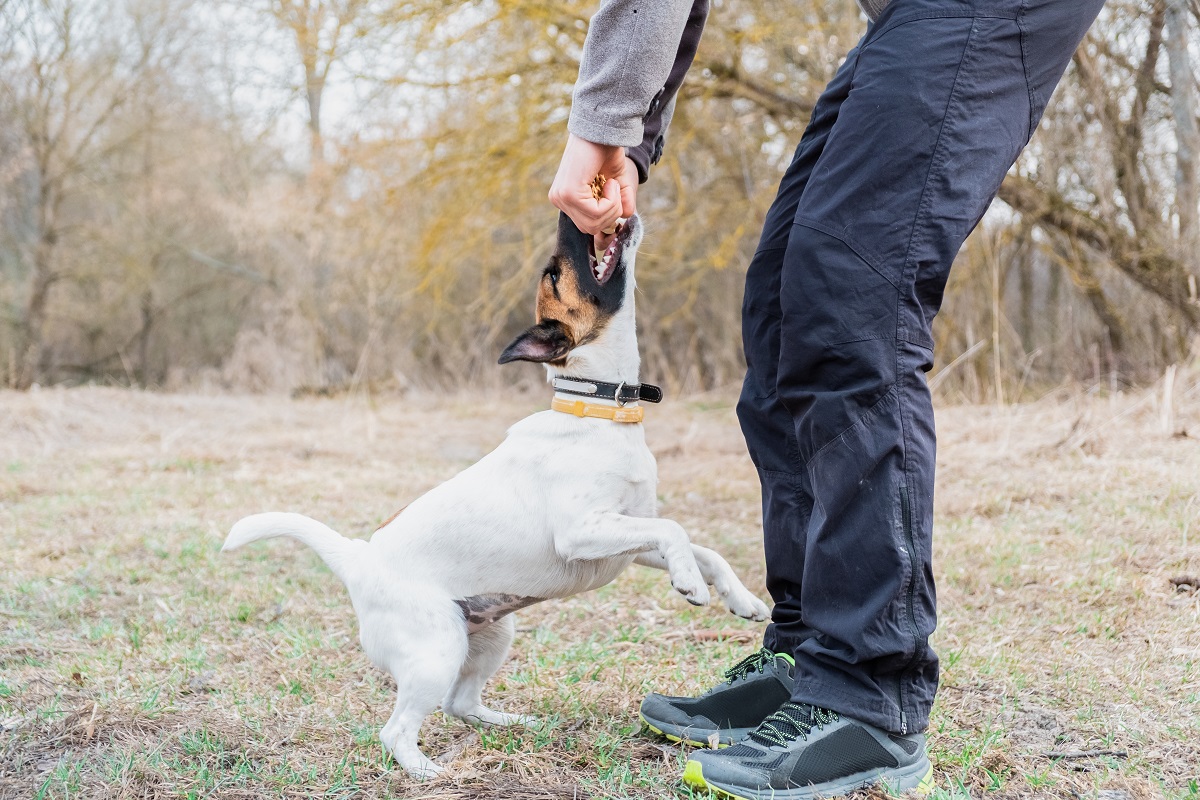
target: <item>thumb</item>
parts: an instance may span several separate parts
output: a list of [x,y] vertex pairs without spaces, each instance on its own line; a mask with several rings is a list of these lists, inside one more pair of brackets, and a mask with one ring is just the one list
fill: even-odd
[[603,200],[614,203],[620,213],[623,196],[623,191],[621,181],[615,177],[610,177],[605,182],[603,186],[602,193]]
[[622,210],[622,216],[628,218],[637,214],[636,203],[636,197],[638,185],[635,181],[631,183],[626,183],[621,186],[620,193],[620,198]]
[[622,191],[619,181],[614,178],[610,178],[604,182],[602,197],[598,204],[602,212],[602,216],[600,228],[601,231],[611,231],[615,226],[617,218],[623,216],[622,207]]
[[637,214],[636,201],[637,192],[639,187],[639,175],[636,163],[626,155],[623,165],[624,169],[620,176],[621,182],[621,200],[624,217],[628,218]]

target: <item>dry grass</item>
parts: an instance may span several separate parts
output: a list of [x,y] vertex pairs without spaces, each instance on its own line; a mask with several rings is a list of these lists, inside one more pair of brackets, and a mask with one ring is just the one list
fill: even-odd
[[[436,715],[424,727],[427,751],[452,755],[450,775],[430,784],[411,783],[382,754],[376,732],[391,710],[391,686],[361,655],[346,594],[313,554],[292,542],[271,542],[221,557],[216,550],[230,523],[244,513],[274,508],[304,510],[350,535],[364,535],[408,500],[477,458],[499,441],[508,422],[545,405],[545,398],[489,398],[483,411],[468,401],[187,397],[80,388],[0,397],[0,797],[349,797],[462,798],[687,797],[677,781],[684,753],[640,735],[634,710],[645,691],[701,689],[755,640],[756,629],[714,609],[691,609],[659,574],[635,569],[599,592],[522,611],[512,658],[488,690],[497,706],[545,717],[542,731],[477,732]],[[1200,575],[1200,442],[1161,434],[1153,394],[1101,398],[1074,396],[1013,408],[954,407],[942,410],[937,565],[943,619],[935,638],[945,669],[930,739],[941,795],[982,797],[1196,797],[1200,737],[1200,593],[1180,578]],[[764,585],[757,492],[728,398],[670,404],[650,414],[648,433],[660,462],[662,511],[726,554],[752,588]],[[1179,380],[1178,424],[1200,434],[1200,388]],[[1047,753],[1101,750],[1091,757],[1054,759]]]

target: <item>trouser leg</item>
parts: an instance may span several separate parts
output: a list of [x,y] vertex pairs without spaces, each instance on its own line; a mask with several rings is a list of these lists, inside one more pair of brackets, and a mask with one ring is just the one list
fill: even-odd
[[[894,0],[859,46],[833,121],[805,174],[781,256],[754,259],[747,280],[746,320],[748,375],[738,413],[763,482],[768,584],[778,605],[766,641],[797,657],[796,700],[824,706],[895,732],[924,729],[937,685],[937,658],[927,643],[936,621],[931,555],[935,439],[932,410],[924,375],[932,360],[930,328],[955,254],[984,211],[1040,117],[1044,103],[1103,0],[1064,2]],[[777,307],[762,298],[777,290]]]
[[[748,367],[737,411],[749,452],[757,468],[761,484],[765,556],[768,566],[767,588],[773,599],[772,619],[764,636],[765,647],[789,653],[794,642],[806,637],[801,613],[799,578],[804,562],[804,537],[812,505],[798,448],[792,416],[777,398],[776,387],[780,347],[780,284],[782,264],[798,203],[837,117],[840,106],[848,93],[857,50],[852,50],[814,107],[813,113],[790,165],[782,178],[776,197],[767,214],[759,245],[748,269],[742,314],[743,346]],[[791,564],[793,569],[775,569],[772,565]]]

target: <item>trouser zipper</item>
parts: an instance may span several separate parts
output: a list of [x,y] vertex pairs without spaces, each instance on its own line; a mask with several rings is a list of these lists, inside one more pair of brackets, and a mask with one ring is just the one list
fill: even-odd
[[917,575],[917,565],[911,513],[911,506],[907,486],[903,484],[900,488],[900,500],[904,545],[908,558],[910,573],[906,599],[908,622],[913,641],[913,655],[898,676],[898,694],[901,728],[900,732],[902,736],[908,734],[908,724],[905,708],[905,682],[907,676],[921,655],[920,650],[921,639],[915,620],[915,595]]

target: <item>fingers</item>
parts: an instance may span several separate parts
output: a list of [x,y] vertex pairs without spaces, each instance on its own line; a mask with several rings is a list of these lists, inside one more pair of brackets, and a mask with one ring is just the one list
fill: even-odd
[[[619,147],[592,143],[571,135],[549,193],[550,202],[569,216],[581,231],[597,236],[606,230],[613,231],[617,219],[624,215],[622,206],[625,162],[624,149]],[[592,186],[598,174],[606,177],[600,198],[594,196]]]
[[585,194],[581,192],[556,192],[552,190],[549,196],[551,203],[569,216],[580,231],[597,235],[606,227],[610,228],[621,214],[619,194],[615,200],[604,196],[599,200],[594,199],[589,191]]
[[590,190],[570,192],[550,192],[550,199],[553,204],[569,216],[581,232],[599,235],[605,231],[613,232],[617,219],[623,216],[619,182],[610,179],[606,182],[603,196],[598,200],[593,197]]

